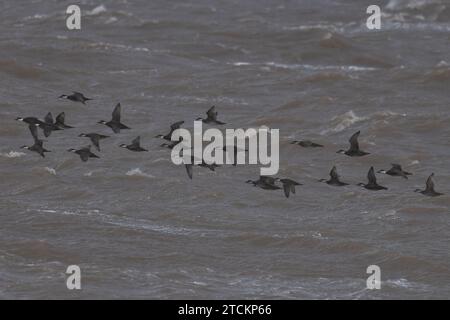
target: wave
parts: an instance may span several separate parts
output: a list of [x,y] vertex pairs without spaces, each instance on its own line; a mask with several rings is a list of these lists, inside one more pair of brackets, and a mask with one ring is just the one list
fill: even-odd
[[127,176],[135,176],[149,178],[156,178],[153,175],[142,172],[140,168],[136,168],[131,170],[130,170],[127,172],[126,173]]
[[10,151],[9,153],[0,153],[1,158],[2,157],[9,158],[16,158],[21,157],[26,155],[26,153],[14,151]]
[[372,71],[377,70],[377,68],[371,67],[367,67],[351,65],[322,65],[300,64],[289,64],[274,62],[255,63],[245,62],[232,62],[231,65],[239,67],[242,66],[253,66],[270,67],[284,69],[294,70],[301,69],[313,71],[320,71],[333,70],[351,72]]

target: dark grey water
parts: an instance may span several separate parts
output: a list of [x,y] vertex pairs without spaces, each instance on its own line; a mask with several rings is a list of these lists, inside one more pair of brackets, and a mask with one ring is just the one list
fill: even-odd
[[[65,26],[65,10],[72,1],[1,1],[0,8],[0,298],[176,298],[375,299],[450,298],[450,197],[427,198],[412,191],[423,186],[428,175],[434,171],[437,190],[450,195],[449,137],[450,3],[446,0],[379,1],[383,11],[382,30],[370,31],[365,27],[366,9],[373,1],[277,1],[273,0],[229,1],[79,1],[83,14],[81,31],[68,31]],[[246,128],[264,125],[281,130],[281,174],[305,184],[289,200],[280,192],[270,192],[254,188],[244,182],[258,177],[258,166],[223,166],[214,173],[204,169],[195,170],[192,182],[183,168],[172,165],[169,152],[161,148],[155,134],[166,133],[169,123],[185,119],[187,128],[214,103],[229,128]],[[66,112],[67,123],[77,128],[51,134],[45,145],[53,152],[44,159],[19,147],[33,142],[26,126],[14,120],[17,116],[43,116],[48,112]],[[85,146],[88,140],[76,137],[86,131],[112,134],[96,121],[109,118],[115,104],[122,102],[123,122],[134,129],[103,141],[101,158],[84,163],[66,149]],[[408,180],[379,175],[379,182],[389,187],[389,191],[372,192],[353,186],[336,189],[316,181],[327,177],[330,167],[337,165],[344,181],[354,184],[365,181],[368,168],[385,169],[394,161],[415,174]],[[334,153],[345,146],[350,135],[361,129],[361,146],[372,154],[362,158],[350,158]],[[81,266],[83,291],[67,291],[64,272],[71,263]],[[382,290],[366,290],[366,267],[373,264],[381,266]],[[78,90],[95,99],[86,106],[56,99],[61,94]],[[118,148],[119,143],[129,143],[138,133],[149,153],[142,155]],[[292,139],[310,138],[326,146],[318,151],[289,145]]]

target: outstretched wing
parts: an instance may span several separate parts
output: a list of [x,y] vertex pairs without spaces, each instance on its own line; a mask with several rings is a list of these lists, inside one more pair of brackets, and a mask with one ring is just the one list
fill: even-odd
[[215,106],[212,106],[206,113],[209,119],[214,120],[216,120],[217,116],[218,113],[215,110]]
[[368,180],[369,184],[377,184],[377,180],[375,174],[374,169],[375,168],[371,167],[368,173]]
[[140,136],[137,137],[132,141],[131,146],[136,147],[140,147]]
[[188,175],[190,179],[192,179],[193,173],[193,165],[191,164],[185,164],[186,170]]
[[65,114],[66,113],[62,112],[56,117],[56,124],[64,125],[65,123]]
[[29,124],[29,129],[31,133],[32,137],[33,136],[35,143],[39,140],[38,137],[38,133],[37,126],[31,124],[30,126]]
[[340,179],[339,178],[339,175],[338,175],[336,166],[334,166],[330,172],[330,175],[331,179],[336,180]]
[[350,144],[350,150],[353,151],[358,151],[359,149],[358,136],[359,138],[360,132],[359,130],[358,132],[354,133],[349,140]]
[[283,188],[285,196],[286,196],[288,199],[290,194],[291,188],[291,186],[289,184],[285,183],[284,185],[283,183]]
[[112,114],[112,121],[115,122],[120,122],[121,118],[121,105],[122,104],[118,103],[115,108]]
[[53,117],[51,113],[52,112],[49,112],[44,119],[47,124],[53,124],[54,122]]
[[426,191],[432,191],[430,192],[434,191],[434,180],[433,182],[434,173],[432,173],[428,178],[426,182]]
[[179,129],[182,124],[184,124],[184,121],[181,121],[177,122],[173,124],[170,126],[171,130],[171,132],[172,132],[177,129]]

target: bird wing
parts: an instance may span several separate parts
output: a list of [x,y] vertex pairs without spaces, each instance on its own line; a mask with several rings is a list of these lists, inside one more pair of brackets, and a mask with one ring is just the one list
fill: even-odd
[[339,179],[339,175],[338,175],[336,166],[334,166],[330,172],[330,177],[334,180],[335,180]]
[[56,117],[56,123],[59,124],[64,125],[65,121],[65,114],[66,113],[62,112]]
[[44,119],[47,124],[53,124],[54,122],[53,117],[50,111],[45,117]]
[[434,174],[431,174],[428,178],[426,182],[426,191],[434,191],[434,183],[433,178]]
[[190,179],[192,179],[193,173],[193,165],[191,164],[185,164],[186,170],[188,175]]
[[170,127],[172,132],[177,129],[179,129],[182,124],[184,124],[184,121],[178,121],[180,122],[173,123]]
[[140,147],[140,136],[137,137],[132,141],[131,146],[138,147]]
[[358,132],[354,133],[349,140],[350,146],[350,150],[354,151],[358,151],[359,149],[358,136],[359,138],[360,132],[359,130]]
[[215,106],[212,106],[206,113],[209,119],[216,120],[217,114],[218,114],[215,110]]
[[118,103],[115,108],[112,114],[112,121],[115,122],[120,122],[121,118],[121,105],[122,104]]
[[368,173],[368,178],[369,184],[377,184],[377,180],[375,174],[374,169],[375,168],[371,167]]
[[402,169],[401,165],[397,164],[391,164],[392,166],[392,168],[402,171]]
[[291,188],[289,184],[288,184],[283,184],[283,188],[285,196],[286,196],[288,199],[290,194]]
[[35,142],[37,142],[39,140],[38,137],[38,131],[36,126],[34,125],[29,125],[29,129],[31,133],[31,134],[33,137]]

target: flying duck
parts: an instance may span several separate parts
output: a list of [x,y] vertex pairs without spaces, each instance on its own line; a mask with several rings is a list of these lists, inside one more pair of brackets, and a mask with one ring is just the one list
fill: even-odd
[[131,129],[125,125],[121,123],[121,105],[122,104],[118,103],[115,108],[112,114],[112,120],[108,122],[102,120],[97,123],[102,124],[103,124],[109,127],[113,130],[114,133],[120,133],[121,128],[122,129]]
[[332,186],[345,186],[350,184],[342,182],[341,182],[339,178],[341,177],[338,175],[336,166],[333,166],[333,167],[330,172],[330,178],[329,180],[323,179],[319,180],[320,182],[324,182]]
[[408,179],[408,175],[412,175],[412,173],[407,172],[402,169],[401,165],[397,164],[392,164],[392,168],[387,171],[385,170],[381,170],[376,173],[386,174],[392,176],[398,176]]
[[246,183],[253,184],[253,186],[258,187],[265,190],[277,190],[281,189],[279,186],[275,185],[276,180],[277,179],[272,177],[266,176],[260,176],[260,178],[259,179],[255,181],[251,180],[247,180]]
[[120,147],[125,148],[131,151],[138,152],[144,152],[148,151],[148,150],[141,147],[140,144],[140,136],[139,136],[135,138],[130,145],[122,144],[121,143]]
[[428,178],[426,182],[426,189],[424,190],[416,189],[415,192],[417,192],[427,196],[434,197],[440,196],[444,194],[442,193],[436,192],[434,188],[434,180],[433,182],[434,173],[432,173]]
[[204,123],[210,124],[211,123],[221,125],[227,124],[225,123],[217,120],[217,117],[218,113],[215,109],[215,106],[213,106],[205,113],[207,114],[207,118],[204,119],[200,117],[195,120],[200,120]]
[[42,156],[44,159],[45,157],[45,153],[50,151],[44,148],[43,145],[43,141],[39,139],[38,140],[38,136],[37,127],[34,125],[29,125],[29,128],[34,140],[34,144],[31,146],[22,146],[21,149],[24,149],[35,152]]
[[73,93],[69,95],[66,95],[64,94],[59,97],[60,98],[66,99],[75,102],[80,102],[84,104],[86,104],[86,101],[93,100],[93,99],[85,97],[82,93],[73,91]]
[[382,190],[387,190],[387,188],[383,186],[379,185],[378,185],[374,170],[374,169],[375,168],[371,167],[368,173],[367,177],[368,179],[368,183],[366,184],[362,183],[358,184],[358,185],[363,187],[369,190],[375,191]]
[[180,121],[175,123],[170,126],[170,132],[168,134],[164,135],[160,134],[154,137],[157,138],[162,138],[168,141],[172,141],[171,140],[172,135],[175,130],[179,129],[184,122],[185,121]]
[[77,149],[69,149],[68,152],[71,152],[79,155],[82,161],[84,162],[88,161],[89,158],[100,158],[100,157],[91,152],[91,146],[89,145],[90,146],[86,147],[76,150]]
[[350,144],[350,148],[346,151],[344,150],[340,150],[336,152],[339,153],[344,154],[351,157],[359,157],[371,154],[360,150],[358,140],[359,134],[360,136],[360,131],[359,131],[354,134],[353,134],[349,140]]
[[311,148],[324,147],[323,145],[315,143],[309,140],[303,140],[299,141],[295,140],[290,143],[291,144],[295,144],[305,148]]

